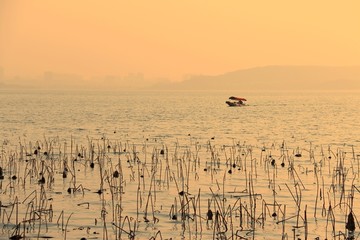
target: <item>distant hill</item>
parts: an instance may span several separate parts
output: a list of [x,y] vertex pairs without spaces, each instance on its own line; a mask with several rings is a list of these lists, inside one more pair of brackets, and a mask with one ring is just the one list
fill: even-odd
[[360,66],[339,67],[319,66],[267,66],[229,72],[224,74],[213,76],[208,76],[204,75],[198,76],[193,76],[181,82],[159,86],[158,87],[167,89],[190,90],[277,90],[349,90],[360,89]]

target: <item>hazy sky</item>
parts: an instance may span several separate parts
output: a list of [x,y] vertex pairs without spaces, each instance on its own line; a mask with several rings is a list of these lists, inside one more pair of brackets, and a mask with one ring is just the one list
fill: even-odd
[[146,78],[164,77],[177,80],[188,74],[217,74],[245,68],[268,65],[360,65],[360,1],[356,0],[339,1],[335,0],[304,0],[300,1],[282,0],[129,0],[0,0],[0,64],[8,76],[18,75],[40,75],[45,71],[80,74],[89,77],[95,75],[124,75],[130,73],[142,72]]

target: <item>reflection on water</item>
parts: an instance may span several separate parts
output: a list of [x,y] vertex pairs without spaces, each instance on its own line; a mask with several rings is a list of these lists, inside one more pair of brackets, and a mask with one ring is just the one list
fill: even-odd
[[0,116],[2,150],[0,162],[1,239],[17,236],[33,239],[52,237],[56,239],[211,239],[306,239],[345,239],[350,231],[349,216],[354,215],[355,237],[357,237],[360,187],[358,178],[360,156],[358,148],[359,134],[357,107],[360,99],[356,94],[343,94],[307,93],[303,94],[247,93],[248,107],[230,108],[225,105],[226,98],[234,94],[214,93],[115,93],[100,94],[93,92],[36,92],[29,93],[1,92],[1,112],[7,113]]
[[211,93],[197,92],[184,93],[180,92],[76,92],[57,92],[35,91],[27,92],[7,91],[3,90],[0,94],[1,126],[0,132],[3,139],[11,139],[17,142],[19,137],[38,139],[58,136],[63,139],[76,138],[81,142],[88,136],[99,138],[104,135],[110,138],[125,139],[136,139],[166,136],[172,141],[190,134],[200,139],[208,139],[214,136],[219,140],[242,139],[255,143],[259,142],[280,141],[285,139],[294,138],[321,144],[335,143],[340,144],[357,144],[359,140],[359,120],[358,107],[360,103],[360,94],[353,93],[244,93],[248,100],[248,106],[243,108],[228,108],[225,102],[232,93],[215,92]]
[[88,145],[78,145],[74,140],[67,144],[55,138],[36,142],[22,142],[14,148],[4,143],[1,161],[1,197],[2,232],[7,238],[18,235],[30,239],[50,237],[75,239],[88,238],[111,239],[149,239],[159,237],[177,239],[204,239],[215,238],[226,239],[232,236],[239,239],[269,239],[292,238],[293,234],[301,238],[332,238],[337,235],[344,239],[348,231],[346,225],[349,214],[357,215],[359,208],[356,203],[359,199],[360,189],[358,178],[360,155],[350,146],[313,146],[295,147],[296,142],[255,146],[235,141],[231,144],[217,145],[213,139],[201,144],[190,137],[187,145],[158,143],[153,140],[146,140],[140,144],[114,141],[107,139],[94,140],[88,139]]

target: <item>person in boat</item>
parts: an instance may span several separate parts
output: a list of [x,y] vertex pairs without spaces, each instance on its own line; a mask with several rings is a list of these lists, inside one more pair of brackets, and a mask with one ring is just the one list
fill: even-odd
[[243,101],[241,100],[238,101],[239,104],[243,104]]

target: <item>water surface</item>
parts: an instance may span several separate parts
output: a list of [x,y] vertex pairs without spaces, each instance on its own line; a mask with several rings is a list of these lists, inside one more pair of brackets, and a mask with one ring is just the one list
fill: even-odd
[[[360,94],[353,92],[348,93],[338,92],[254,92],[242,93],[248,100],[246,107],[227,107],[225,102],[232,93],[224,92],[118,92],[15,90],[0,90],[0,139],[2,143],[1,165],[5,177],[1,182],[1,225],[4,240],[17,233],[26,234],[27,239],[46,237],[77,239],[109,239],[122,238],[149,239],[153,237],[168,239],[191,239],[228,238],[271,239],[292,238],[294,233],[300,238],[332,238],[346,233],[345,223],[352,205],[355,217],[360,210],[352,204],[351,196],[358,200],[359,147],[360,135],[358,107],[360,103]],[[213,220],[209,221],[207,213],[210,208],[214,214]],[[122,173],[116,179],[113,174],[116,170]],[[68,176],[63,179],[64,169]],[[20,228],[16,233],[16,223]],[[45,183],[40,182],[44,175]],[[52,215],[45,211],[51,209]]]

